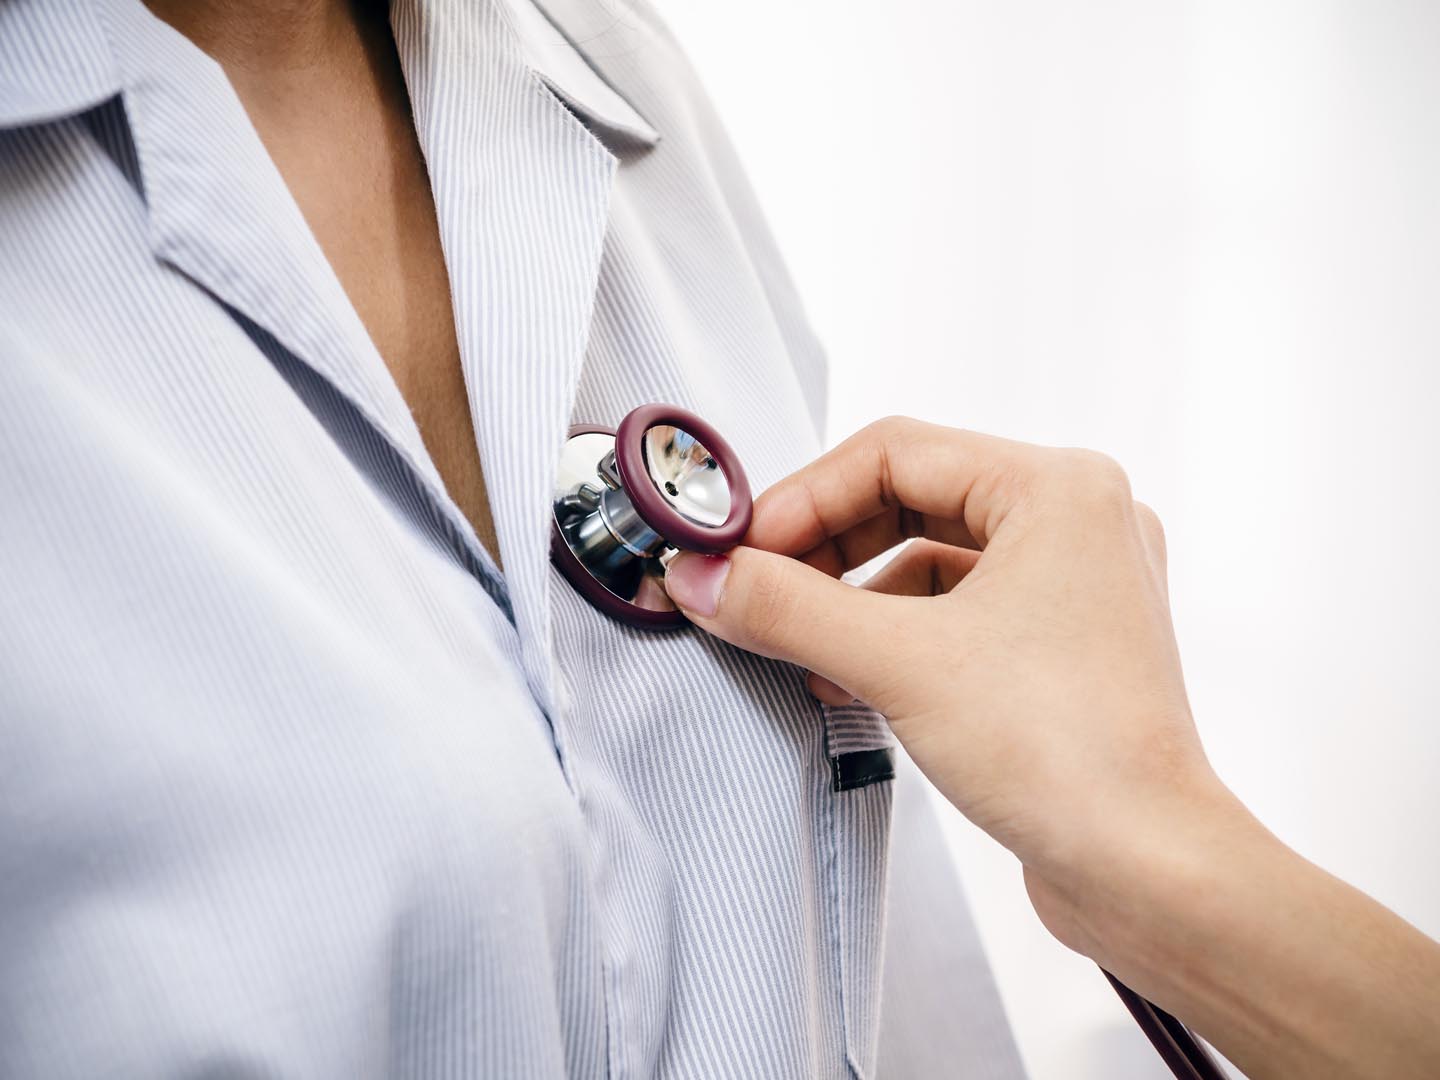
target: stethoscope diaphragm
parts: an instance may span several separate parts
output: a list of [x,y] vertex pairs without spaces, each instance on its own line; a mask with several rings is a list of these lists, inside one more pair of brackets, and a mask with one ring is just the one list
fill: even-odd
[[678,550],[718,555],[737,545],[749,528],[752,510],[751,494],[743,468],[729,443],[707,422],[678,406],[654,403],[631,410],[616,429],[587,425],[572,427],[562,450],[552,497],[552,560],[576,590],[600,611],[633,626],[660,630],[683,625],[685,620],[664,592],[662,560]]

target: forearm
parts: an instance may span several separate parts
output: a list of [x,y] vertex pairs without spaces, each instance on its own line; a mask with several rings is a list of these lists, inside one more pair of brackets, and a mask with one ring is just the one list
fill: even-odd
[[1126,863],[1133,868],[1088,886],[1075,918],[1089,953],[1116,976],[1208,1038],[1251,1077],[1440,1077],[1440,947],[1389,910],[1290,851],[1227,796],[1210,815],[1177,817],[1167,829],[1155,822],[1137,839]]

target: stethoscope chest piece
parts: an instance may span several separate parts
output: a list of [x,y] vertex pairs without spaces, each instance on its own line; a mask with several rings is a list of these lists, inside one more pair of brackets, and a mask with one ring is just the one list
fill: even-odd
[[686,621],[663,590],[663,560],[677,549],[714,555],[730,550],[746,535],[753,505],[746,477],[735,452],[713,427],[689,411],[671,405],[647,404],[630,411],[616,430],[592,425],[572,427],[561,454],[553,494],[552,559],[567,579],[596,609],[636,627],[659,629],[681,626]]

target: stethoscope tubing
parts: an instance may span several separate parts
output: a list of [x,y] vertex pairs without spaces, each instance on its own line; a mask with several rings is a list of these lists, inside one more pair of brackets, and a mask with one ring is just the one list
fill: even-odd
[[1180,1021],[1132,990],[1102,968],[1103,973],[1160,1056],[1177,1080],[1228,1080],[1228,1075],[1209,1052]]

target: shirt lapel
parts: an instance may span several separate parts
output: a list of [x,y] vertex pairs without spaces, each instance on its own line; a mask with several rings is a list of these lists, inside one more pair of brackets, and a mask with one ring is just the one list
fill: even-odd
[[102,6],[138,158],[152,251],[234,311],[268,331],[282,345],[334,385],[389,442],[435,495],[435,503],[483,561],[482,549],[468,522],[448,498],[408,407],[298,207],[219,65],[139,3],[120,2]]
[[152,251],[235,312],[270,333],[280,344],[332,384],[389,443],[432,495],[431,502],[479,565],[490,561],[468,520],[448,496],[404,398],[219,65],[137,2],[123,1],[100,6],[138,156]]
[[428,167],[451,281],[455,317],[469,399],[530,689],[546,710],[552,707],[549,535],[551,489],[586,344],[596,290],[616,159],[558,99],[527,64],[508,12],[494,0],[395,1],[390,14]]

